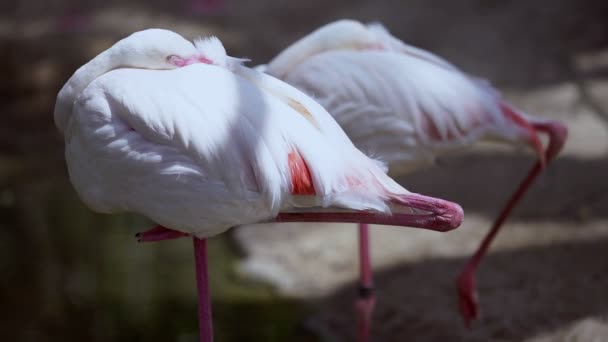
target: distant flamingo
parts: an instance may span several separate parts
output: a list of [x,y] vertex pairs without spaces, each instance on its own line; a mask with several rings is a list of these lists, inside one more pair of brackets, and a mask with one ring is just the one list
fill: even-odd
[[201,342],[213,339],[207,271],[206,239],[237,225],[261,222],[359,222],[407,226],[443,231],[455,229],[463,219],[462,210],[457,204],[409,192],[388,177],[380,164],[357,150],[334,120],[322,107],[298,90],[274,78],[242,66],[241,60],[227,56],[221,42],[215,37],[190,42],[170,30],[151,29],[135,33],[117,43],[77,70],[58,94],[54,116],[56,125],[65,138],[67,163],[70,179],[82,200],[93,210],[106,213],[129,211],[143,214],[162,226],[137,235],[140,241],[156,241],[193,235],[196,262]]
[[[432,163],[437,155],[468,146],[479,140],[496,140],[512,144],[524,144],[530,146],[538,155],[539,160],[508,202],[479,248],[458,278],[458,286],[461,310],[467,325],[478,316],[477,299],[474,282],[474,272],[505,219],[547,162],[551,161],[561,149],[567,136],[567,128],[560,122],[530,116],[507,104],[487,82],[467,75],[442,59],[428,52],[406,44],[394,37],[380,24],[365,25],[351,20],[341,20],[322,27],[296,42],[282,52],[267,65],[260,69],[295,86],[314,97],[337,121],[358,147],[388,161],[391,174],[401,174]],[[369,335],[369,320],[375,301],[371,293],[372,279],[369,254],[368,227],[364,223],[359,228],[362,293],[358,302],[360,339],[365,341]],[[548,149],[544,151],[537,132],[547,133],[550,139]]]

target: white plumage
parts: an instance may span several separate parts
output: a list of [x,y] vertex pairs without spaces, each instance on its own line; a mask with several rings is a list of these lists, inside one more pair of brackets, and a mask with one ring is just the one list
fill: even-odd
[[[330,112],[357,146],[369,154],[378,156],[389,163],[391,173],[401,173],[431,163],[437,154],[461,148],[481,139],[496,139],[515,143],[529,143],[538,149],[536,135],[531,136],[530,129],[506,117],[503,112],[499,95],[487,82],[466,75],[444,60],[430,53],[406,44],[392,36],[379,24],[364,25],[356,21],[343,20],[326,25],[291,45],[262,69],[269,74],[278,77],[311,95]],[[525,114],[517,112],[520,117],[528,119]]]
[[[394,37],[380,24],[365,25],[351,20],[341,20],[321,27],[288,47],[268,64],[257,69],[279,78],[311,95],[330,112],[356,145],[367,153],[387,161],[392,174],[401,174],[432,163],[437,155],[465,147],[479,140],[497,140],[516,145],[529,145],[537,154],[539,159],[499,215],[490,231],[458,279],[461,311],[468,325],[478,315],[477,300],[474,290],[474,271],[505,219],[547,162],[554,158],[564,145],[568,129],[559,122],[529,116],[504,102],[497,91],[487,82],[465,74],[441,58],[423,50],[406,44]],[[371,287],[371,276],[368,245],[368,229],[366,225],[360,225],[361,284],[363,289]],[[369,336],[369,320],[374,301],[373,297],[361,295],[360,300],[360,337]],[[538,136],[538,131],[549,134],[549,142],[546,152]]]
[[190,42],[169,30],[152,29],[135,33],[117,43],[77,70],[58,94],[54,116],[56,125],[65,138],[67,163],[71,181],[84,202],[95,211],[106,212],[132,211],[145,215],[161,225],[138,235],[140,241],[155,241],[193,235],[199,304],[200,341],[211,341],[213,336],[207,271],[206,238],[220,233],[234,226],[262,221],[360,221],[418,227],[442,231],[458,228],[463,218],[462,209],[456,204],[429,197],[410,193],[387,176],[383,166],[357,150],[332,117],[318,104],[298,90],[272,77],[242,66],[242,60],[227,56],[221,41],[213,37]]
[[[298,90],[274,78],[241,66],[237,60],[227,56],[219,40],[211,39],[197,42],[196,47],[174,33],[161,30],[150,30],[137,33],[118,43],[78,70],[59,94],[55,115],[56,121],[66,140],[66,157],[71,180],[83,200],[94,210],[102,212],[133,211],[143,214],[161,225],[195,235],[201,238],[214,235],[236,225],[271,219],[281,210],[300,207],[339,207],[357,210],[372,210],[389,213],[389,198],[409,193],[388,177],[380,164],[357,150],[333,119],[322,107]],[[310,172],[315,195],[293,194],[293,182],[289,159],[292,153],[304,160]],[[131,60],[126,64],[123,54],[129,54],[144,62],[144,69]],[[162,49],[164,43],[171,48]],[[141,41],[154,47],[150,49]]]

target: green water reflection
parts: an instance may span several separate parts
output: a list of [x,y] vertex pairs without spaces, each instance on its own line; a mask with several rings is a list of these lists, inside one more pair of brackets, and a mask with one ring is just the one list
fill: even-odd
[[[197,317],[191,240],[186,239],[150,244],[138,244],[133,237],[136,231],[150,227],[151,223],[135,215],[102,215],[91,212],[78,199],[64,176],[31,175],[22,167],[4,165],[0,186],[0,268],[2,272],[0,283],[0,301],[3,307],[0,325],[4,341],[197,341]],[[235,270],[236,253],[228,235],[210,240],[209,247],[211,285],[217,341],[313,341],[301,328],[305,312],[300,304],[276,296],[270,288],[244,280]]]

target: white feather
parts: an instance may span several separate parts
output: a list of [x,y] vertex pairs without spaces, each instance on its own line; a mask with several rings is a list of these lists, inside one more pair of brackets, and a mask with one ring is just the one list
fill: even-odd
[[232,70],[250,60],[249,59],[243,58],[237,58],[228,56],[224,47],[220,40],[214,36],[208,37],[201,37],[194,40],[194,46],[206,57],[216,65],[222,67]]
[[[295,43],[267,65],[266,71],[301,89],[312,96],[329,111],[357,146],[365,151],[371,151],[388,161],[392,172],[399,170],[411,170],[432,162],[437,154],[466,146],[481,138],[497,138],[514,142],[521,137],[521,128],[505,120],[499,107],[499,94],[486,82],[468,76],[443,59],[428,52],[406,44],[394,37],[380,23],[364,26],[369,34],[361,34],[362,24],[349,23],[350,33],[337,21],[319,29]],[[338,34],[340,45],[333,46],[327,42]],[[297,60],[288,60],[288,56],[297,56]],[[334,28],[341,25],[340,30]],[[349,39],[351,43],[344,45]]]
[[[80,196],[92,209],[103,212],[132,211],[140,213],[167,227],[203,237],[215,235],[233,226],[271,219],[281,210],[304,207],[339,207],[358,210],[390,211],[387,201],[392,195],[401,195],[409,193],[388,177],[378,162],[368,158],[356,149],[334,120],[323,108],[300,91],[274,78],[236,64],[232,68],[198,63],[173,70],[153,70],[138,68],[116,68],[112,62],[118,56],[111,50],[82,67],[65,87],[71,90],[59,94],[56,115],[61,116],[66,143],[66,158],[71,180]],[[315,192],[314,196],[293,195],[288,155],[294,151],[301,155],[310,170]],[[209,58],[222,58],[225,51],[217,39],[197,41],[193,58],[202,52]],[[162,43],[157,51],[141,50],[141,60],[146,61],[152,56],[172,55],[172,50],[162,50]],[[107,69],[97,67],[101,57]],[[60,111],[67,106],[71,107],[68,114]]]

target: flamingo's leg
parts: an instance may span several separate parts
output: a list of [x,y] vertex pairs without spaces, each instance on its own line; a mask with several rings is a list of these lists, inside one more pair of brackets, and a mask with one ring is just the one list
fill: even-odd
[[369,227],[367,223],[361,223],[359,226],[359,249],[360,271],[360,281],[358,294],[358,298],[356,302],[357,318],[357,334],[358,342],[365,342],[369,341],[371,334],[371,329],[372,315],[376,300],[373,285],[373,278],[371,264],[370,248]]
[[475,283],[475,273],[480,262],[487,253],[492,242],[498,233],[504,222],[521,199],[534,181],[544,168],[544,161],[549,162],[556,157],[563,147],[567,137],[568,128],[561,123],[556,121],[539,121],[531,123],[535,130],[546,133],[549,137],[549,143],[545,151],[543,158],[536,162],[528,174],[508,201],[474,254],[467,262],[457,279],[457,285],[459,300],[460,310],[467,327],[470,327],[472,321],[478,318],[479,314],[478,299]]
[[157,226],[144,232],[137,233],[135,236],[139,242],[153,242],[166,240],[170,240],[189,236],[189,234],[173,230],[161,226]]
[[[193,238],[198,299],[198,308],[200,339],[201,342],[213,342],[213,331],[210,295],[208,277],[208,271],[207,252],[206,239]],[[188,234],[172,230],[161,226],[158,226],[145,232],[136,234],[139,242],[151,242],[175,239],[190,236]]]
[[200,342],[213,342],[213,329],[211,305],[211,300],[209,288],[208,273],[207,250],[206,239],[201,239],[193,237],[196,273],[196,278],[198,297],[198,311],[200,336],[199,338]]

